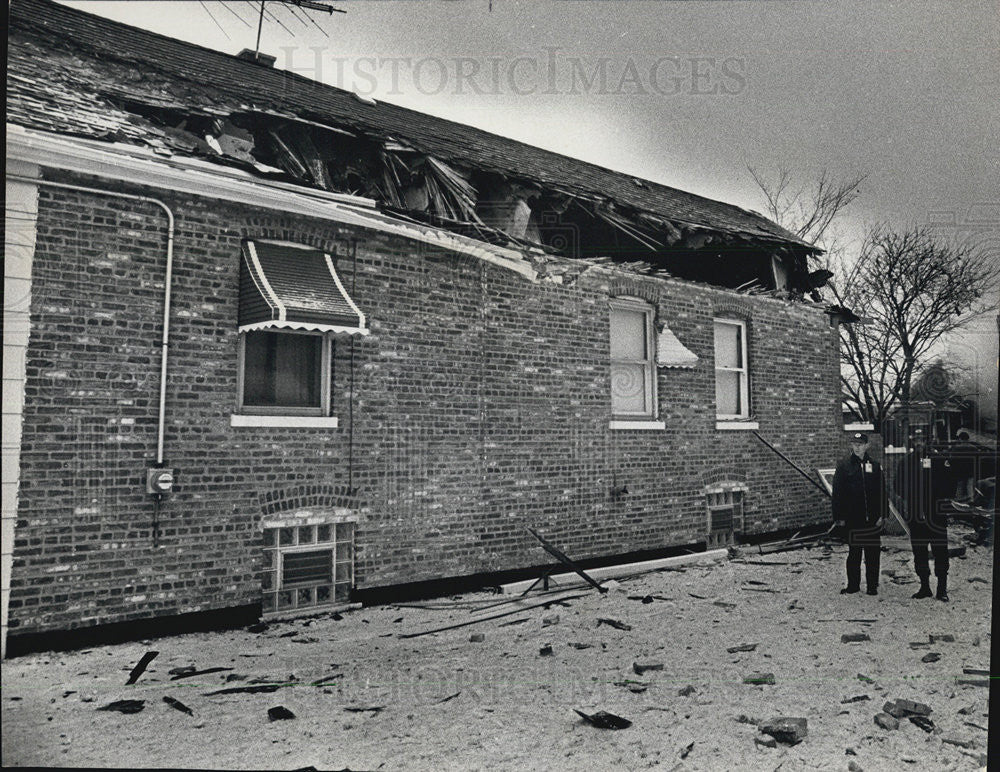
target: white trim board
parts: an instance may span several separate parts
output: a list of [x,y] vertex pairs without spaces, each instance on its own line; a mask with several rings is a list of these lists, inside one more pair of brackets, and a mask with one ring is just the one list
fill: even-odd
[[[586,573],[597,581],[636,574],[674,566],[693,564],[706,564],[728,559],[728,549],[718,549],[698,553],[590,569],[585,569]],[[590,586],[576,573],[562,573],[549,576],[549,583],[559,589],[564,589],[577,586]],[[537,580],[525,580],[500,586],[503,594],[522,594]]]

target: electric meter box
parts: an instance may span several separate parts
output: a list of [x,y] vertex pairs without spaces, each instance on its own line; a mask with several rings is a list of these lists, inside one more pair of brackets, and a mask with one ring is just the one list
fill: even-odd
[[147,469],[146,486],[147,493],[155,495],[163,495],[168,493],[172,490],[175,480],[175,470],[161,467]]

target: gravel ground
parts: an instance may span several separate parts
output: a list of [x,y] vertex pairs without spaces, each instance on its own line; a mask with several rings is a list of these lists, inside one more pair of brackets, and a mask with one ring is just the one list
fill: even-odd
[[[760,556],[745,547],[740,558],[621,580],[605,596],[580,587],[522,602],[524,606],[551,599],[553,605],[422,637],[399,636],[519,608],[515,603],[482,612],[481,608],[508,598],[481,592],[409,605],[385,606],[272,624],[265,630],[193,634],[71,652],[28,655],[5,662],[2,675],[3,765],[275,769],[431,770],[454,769],[722,770],[741,769],[974,770],[986,765],[988,687],[958,683],[964,668],[989,668],[993,550],[969,545],[966,557],[953,560],[949,603],[910,600],[916,585],[906,541],[884,539],[881,595],[840,596],[846,547],[818,548]],[[873,720],[885,702],[903,697],[930,706],[931,732],[902,717],[897,729],[881,728]],[[778,716],[806,718],[808,733],[801,742],[767,747],[756,723]],[[615,731],[593,727],[573,711],[606,711],[629,720],[632,726]],[[159,652],[133,686],[124,685],[135,664],[151,649]],[[128,714],[98,709],[119,700],[142,701],[142,711]],[[263,685],[271,692],[212,694],[220,689]],[[171,680],[176,668],[225,670]],[[773,673],[774,684],[744,684],[751,673]],[[268,710],[281,705],[295,718],[269,721]],[[871,640],[842,643],[843,634],[865,633]],[[167,704],[168,697],[191,709],[191,716]],[[634,663],[660,666],[637,675]],[[610,619],[632,628],[623,630],[597,620]]]

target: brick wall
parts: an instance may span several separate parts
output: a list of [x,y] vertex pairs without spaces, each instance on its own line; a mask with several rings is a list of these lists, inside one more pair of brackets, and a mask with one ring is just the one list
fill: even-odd
[[[665,431],[610,430],[608,296],[621,290],[621,274],[591,268],[568,286],[534,282],[498,267],[389,235],[205,200],[139,190],[166,200],[177,216],[165,459],[179,471],[176,488],[159,509],[160,545],[152,546],[153,501],[144,493],[144,473],[155,457],[165,239],[163,214],[156,206],[42,187],[34,268],[19,508],[11,595],[11,635],[255,603],[258,599],[262,517],[302,505],[349,507],[358,515],[357,585],[369,587],[535,565],[549,560],[523,526],[538,528],[574,557],[583,558],[696,542],[706,537],[705,485],[722,480],[746,481],[745,530],[764,532],[828,519],[827,500],[748,432],[715,430],[712,314],[744,317],[749,326],[752,407],[761,433],[806,469],[832,465],[842,443],[835,331],[817,309],[670,280],[628,278],[633,290],[655,301],[657,322],[664,322],[701,359],[695,370],[658,369],[659,408]],[[280,238],[336,250],[338,271],[371,325],[370,337],[335,342],[335,430],[230,427],[237,385],[236,315],[240,240],[246,236]],[[614,483],[627,485],[628,495],[611,497]]]

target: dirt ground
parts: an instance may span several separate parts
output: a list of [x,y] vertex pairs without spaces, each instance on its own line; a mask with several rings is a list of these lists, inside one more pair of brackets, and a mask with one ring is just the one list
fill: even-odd
[[[187,635],[72,652],[28,655],[5,662],[2,675],[3,765],[277,769],[428,770],[461,769],[715,770],[750,769],[973,770],[986,764],[989,689],[962,668],[989,669],[993,550],[969,545],[965,557],[953,560],[949,603],[909,598],[916,587],[908,545],[903,539],[885,539],[882,557],[883,579],[879,596],[841,595],[846,547],[834,546],[760,556],[743,547],[742,557],[620,580],[606,596],[582,587],[530,599],[522,606],[552,600],[552,607],[529,609],[495,620],[412,639],[403,635],[517,609],[516,603],[481,611],[509,597],[479,593],[409,605],[385,606],[272,624],[263,632],[237,631]],[[931,706],[931,732],[902,717],[894,730],[873,722],[885,702],[902,697]],[[756,723],[778,716],[806,718],[808,735],[796,745],[765,746]],[[573,711],[592,714],[602,709],[633,722],[620,730],[596,728]],[[159,652],[133,686],[124,685],[133,667],[151,649]],[[142,711],[129,714],[98,709],[119,700],[142,701]],[[175,668],[225,670],[172,680]],[[269,721],[268,710],[280,705],[292,712],[293,719]],[[743,683],[753,673],[773,673],[773,685]],[[268,692],[211,694],[223,689],[262,685]],[[865,633],[871,640],[842,642],[842,634]],[[637,675],[634,663],[662,666]],[[168,697],[191,709],[191,716],[168,704]],[[967,534],[957,531],[954,541],[968,544]],[[610,619],[632,629],[621,629],[598,620]]]

